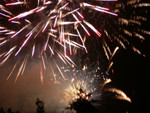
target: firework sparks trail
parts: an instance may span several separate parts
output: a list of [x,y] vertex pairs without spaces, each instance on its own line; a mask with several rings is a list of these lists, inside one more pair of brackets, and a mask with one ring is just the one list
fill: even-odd
[[[50,53],[50,57],[55,54],[58,55],[63,62],[75,65],[68,55],[68,47],[71,55],[73,54],[72,49],[75,48],[83,48],[87,52],[83,39],[82,32],[78,29],[82,28],[89,37],[90,35],[89,27],[99,37],[101,37],[101,33],[90,23],[84,19],[84,14],[83,16],[82,11],[86,8],[103,13],[109,14],[110,15],[117,16],[117,14],[110,12],[108,8],[103,7],[92,4],[85,0],[79,1],[73,0],[38,0],[34,1],[22,0],[16,1],[18,0],[3,0],[0,4],[0,12],[1,20],[4,21],[5,25],[2,22],[0,25],[0,31],[1,35],[0,39],[0,47],[5,51],[1,51],[1,59],[2,57],[1,65],[3,65],[10,57],[14,55],[16,57],[23,54],[33,57],[37,54],[41,57],[43,66],[45,71],[46,69],[44,58],[46,58],[42,55],[46,55],[47,58]],[[15,82],[23,69],[25,69],[26,59],[21,63]],[[15,68],[17,64],[16,62],[8,78],[10,77]],[[3,49],[9,44],[10,44],[8,50]],[[59,71],[61,72],[56,62],[54,62]],[[56,46],[60,46],[64,48],[63,51],[58,47]],[[13,10],[13,8],[18,8],[21,10]],[[38,47],[44,45],[42,48]],[[40,40],[41,42],[37,41]],[[111,1],[117,1],[113,0]]]
[[[46,70],[46,65],[45,63],[49,58],[54,59],[53,56],[57,56],[66,64],[70,65],[75,64],[69,56],[77,53],[73,51],[75,48],[84,49],[88,54],[88,49],[85,47],[91,44],[86,45],[86,37],[92,36],[97,37],[103,37],[101,38],[97,38],[102,40],[102,46],[104,50],[107,60],[110,61],[114,55],[112,52],[116,50],[108,45],[114,42],[118,46],[126,49],[126,46],[131,45],[134,51],[145,56],[143,52],[134,44],[131,37],[137,38],[138,41],[142,42],[146,40],[145,35],[149,35],[150,31],[142,27],[144,22],[145,23],[149,20],[145,15],[149,14],[148,8],[150,7],[150,3],[140,0],[130,0],[126,1],[120,0],[93,0],[95,1],[87,0],[33,0],[2,0],[0,3],[0,59],[0,65],[2,65],[9,59],[13,57],[20,60],[22,63],[16,63],[12,69],[11,73],[15,70],[16,65],[20,67],[18,73],[19,74],[24,71],[27,61],[23,61],[28,56],[27,60],[30,60],[32,58],[40,58],[45,70]],[[21,61],[19,56],[26,55]],[[59,66],[56,66],[60,72]],[[55,60],[51,60],[54,64],[58,64],[52,61]],[[91,17],[89,15],[92,13]],[[12,75],[10,74],[8,78]]]
[[105,91],[117,93],[118,95],[117,94],[116,98],[121,100],[125,100],[129,102],[132,102],[130,98],[122,91],[116,88],[107,88]]

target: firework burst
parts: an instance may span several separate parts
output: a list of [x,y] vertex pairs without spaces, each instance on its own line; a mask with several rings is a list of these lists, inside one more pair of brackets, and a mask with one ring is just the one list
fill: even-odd
[[[76,48],[81,48],[87,51],[85,44],[85,38],[83,34],[89,36],[91,35],[89,31],[90,29],[99,37],[101,37],[101,33],[90,23],[85,19],[82,12],[86,9],[97,11],[102,13],[106,13],[110,15],[117,16],[117,14],[110,12],[108,8],[102,7],[97,5],[93,5],[91,1],[81,0],[83,1],[71,0],[38,0],[34,1],[22,0],[17,1],[15,0],[3,0],[0,5],[0,16],[1,21],[0,25],[0,30],[1,36],[0,40],[1,54],[0,53],[1,59],[1,65],[3,65],[10,57],[14,57],[15,59],[19,59],[18,61],[19,63],[16,62],[8,78],[9,78],[17,66],[19,64],[19,70],[16,79],[16,81],[20,74],[24,72],[26,65],[29,59],[33,58],[40,58],[44,69],[46,70],[45,60],[49,59],[50,56],[53,62],[56,66],[62,75],[61,71],[56,61],[52,58],[55,53],[65,64],[75,65],[73,61],[70,59],[69,55],[75,54],[74,52]],[[42,68],[40,72],[41,74],[41,80],[43,81],[43,74]],[[65,79],[64,76],[61,77]],[[52,71],[53,67],[51,66]],[[99,1],[94,1],[97,2]]]
[[113,82],[115,82],[110,79],[108,74],[103,72],[100,67],[93,67],[92,71],[85,66],[84,66],[82,70],[79,70],[75,68],[71,69],[69,69],[70,67],[64,69],[63,71],[67,77],[68,77],[66,82],[61,82],[59,83],[59,87],[58,89],[62,96],[61,97],[60,105],[63,109],[62,109],[63,111],[66,107],[65,112],[75,109],[73,110],[78,110],[83,107],[82,105],[86,106],[87,102],[95,108],[100,108],[104,105],[101,104],[103,100],[106,95],[103,93],[108,93],[114,95],[111,97],[119,101],[123,101],[129,103],[129,105],[132,101],[131,98],[126,95],[122,90],[112,87],[108,87],[106,86]]
[[[111,59],[111,57],[112,53],[110,52],[111,48],[109,47],[107,42],[108,40],[111,42],[117,43],[120,45],[117,45],[125,49],[126,49],[126,47],[130,45],[134,51],[141,55],[145,56],[145,54],[141,45],[143,45],[145,40],[147,40],[147,38],[149,34],[148,27],[145,25],[149,23],[149,17],[147,16],[150,12],[149,13],[149,8],[150,4],[143,0],[132,0],[124,1],[120,0],[115,5],[116,8],[115,11],[118,15],[118,18],[115,20],[114,18],[113,24],[110,26],[108,26],[112,29],[108,29],[104,28],[104,33],[106,38],[102,38],[104,39],[104,42],[103,47],[108,60],[109,59]],[[109,30],[113,30],[114,33],[113,33]],[[112,27],[116,26],[115,29]]]
[[[101,34],[101,38],[97,38],[96,35],[92,34],[93,38],[92,39],[86,38],[85,46],[86,45],[88,45],[87,48],[89,54],[85,54],[82,56],[83,60],[82,62],[86,62],[86,59],[89,59],[90,64],[89,65],[93,64],[99,61],[101,66],[107,65],[107,71],[108,73],[111,68],[113,64],[113,58],[119,49],[120,48],[127,49],[131,49],[135,52],[144,57],[149,57],[149,40],[150,30],[148,26],[146,26],[150,23],[150,19],[148,16],[150,13],[149,9],[150,5],[150,3],[145,0],[130,0],[122,1],[124,0],[119,0],[115,2],[107,2],[101,1],[100,4],[102,4],[106,7],[109,7],[110,9],[113,13],[118,15],[119,16],[115,16],[109,15],[105,13],[100,13],[94,10],[91,11],[85,10],[89,13],[85,14],[85,18],[88,18],[88,22],[95,26],[97,28],[98,28]],[[107,57],[101,57],[105,55]]]
[[59,89],[58,87],[59,93],[60,91],[62,95],[61,106],[63,102],[64,107],[69,107],[72,102],[76,101],[81,98],[86,100],[89,101],[93,100],[94,99],[100,99],[101,93],[101,88],[100,88],[103,83],[104,80],[106,80],[106,74],[102,72],[102,70],[98,67],[96,66],[91,69],[93,70],[91,70],[85,66],[84,66],[82,70],[75,68],[70,69],[70,67],[66,68],[64,68],[63,72],[66,77],[67,77],[67,81],[65,82],[60,82],[59,85]]

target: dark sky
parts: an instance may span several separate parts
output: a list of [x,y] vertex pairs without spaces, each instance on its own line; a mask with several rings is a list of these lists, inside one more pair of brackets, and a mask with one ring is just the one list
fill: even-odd
[[130,111],[129,113],[137,113],[144,112],[148,110],[148,104],[147,106],[149,96],[148,93],[149,80],[148,75],[150,75],[150,71],[149,73],[150,67],[150,58],[149,56],[150,54],[147,54],[147,57],[143,57],[143,56],[133,52],[131,48],[126,49],[128,50],[120,49],[118,52],[115,56],[113,60],[114,60],[114,64],[113,66],[114,72],[111,76],[113,82],[109,85],[111,85],[123,91],[131,98],[132,102],[131,106]]

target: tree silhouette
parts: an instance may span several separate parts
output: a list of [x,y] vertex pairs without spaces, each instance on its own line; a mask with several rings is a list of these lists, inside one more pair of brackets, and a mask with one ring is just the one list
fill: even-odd
[[44,107],[44,102],[42,101],[38,98],[37,97],[36,103],[35,103],[37,107],[37,113],[44,113],[45,112]]
[[80,97],[78,98],[71,103],[69,108],[65,108],[68,109],[72,109],[70,110],[74,109],[76,112],[77,113],[98,113],[98,111],[92,104],[90,100],[91,94],[89,93],[87,94],[82,88],[79,89],[79,93],[76,94]]
[[0,113],[5,113],[4,109],[2,107],[0,110]]

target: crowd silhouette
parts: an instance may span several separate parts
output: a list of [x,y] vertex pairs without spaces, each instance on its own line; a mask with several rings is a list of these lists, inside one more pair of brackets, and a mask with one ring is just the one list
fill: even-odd
[[1,113],[19,113],[19,111],[15,111],[15,112],[11,110],[13,109],[9,108],[8,108],[6,112],[3,107],[1,107],[0,112]]

